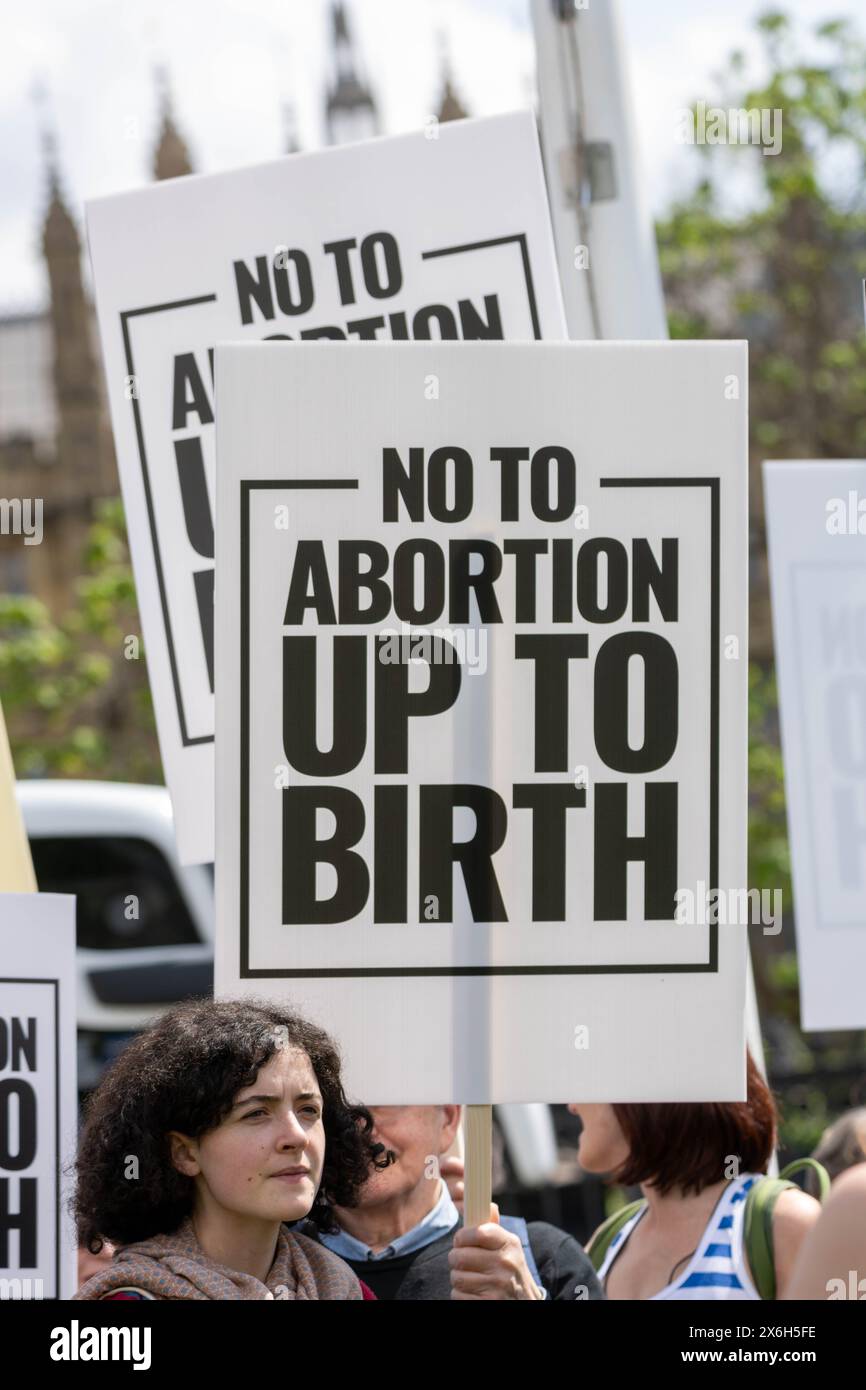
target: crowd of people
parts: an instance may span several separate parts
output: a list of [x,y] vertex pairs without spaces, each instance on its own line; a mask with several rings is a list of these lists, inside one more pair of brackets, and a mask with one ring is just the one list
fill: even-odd
[[510,1218],[492,1205],[488,1222],[466,1228],[461,1214],[463,1166],[450,1152],[462,1117],[459,1105],[365,1107],[345,1097],[338,1051],[324,1030],[269,1001],[198,1000],[176,1006],[127,1045],[87,1101],[77,1156],[74,1210],[79,1242],[79,1300],[363,1300],[825,1299],[851,1296],[849,1271],[866,1270],[866,1128],[862,1111],[843,1118],[823,1139],[812,1171],[826,1185],[825,1166],[834,1181],[825,1205],[792,1183],[767,1176],[777,1142],[777,1109],[760,1071],[747,1054],[747,1099],[741,1103],[573,1104],[582,1124],[578,1155],[582,1168],[643,1195],[610,1216],[584,1246],[553,1224]]

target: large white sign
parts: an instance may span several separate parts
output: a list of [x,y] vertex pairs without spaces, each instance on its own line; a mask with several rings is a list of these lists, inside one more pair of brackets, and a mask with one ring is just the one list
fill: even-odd
[[764,473],[774,632],[798,953],[802,1027],[808,1030],[866,1028],[866,656],[866,461],[796,461],[764,463]]
[[375,1103],[742,1099],[744,1095],[744,930],[695,913],[692,925],[677,919],[677,894],[743,887],[745,879],[746,743],[746,353],[744,344],[501,344],[218,348],[217,992],[279,994],[318,1019],[341,1039],[353,1093]]
[[65,1171],[75,1152],[77,1124],[75,976],[75,899],[58,894],[0,894],[0,1217],[0,1299],[69,1298],[74,1290],[75,1264],[74,1231],[65,1205],[69,1194]]
[[172,796],[181,861],[213,859],[214,346],[218,339],[388,340],[566,337],[534,118],[530,113],[515,113],[282,160],[217,176],[180,179],[88,204],[87,221],[109,395],[165,776]]

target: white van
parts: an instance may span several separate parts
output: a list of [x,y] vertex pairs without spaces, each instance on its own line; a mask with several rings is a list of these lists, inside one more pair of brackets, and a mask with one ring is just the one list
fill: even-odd
[[169,795],[164,787],[75,780],[18,781],[17,790],[40,890],[75,894],[77,901],[79,1069],[79,1089],[90,1089],[118,1047],[155,1015],[179,999],[213,992],[214,893],[212,865],[184,867],[177,860]]

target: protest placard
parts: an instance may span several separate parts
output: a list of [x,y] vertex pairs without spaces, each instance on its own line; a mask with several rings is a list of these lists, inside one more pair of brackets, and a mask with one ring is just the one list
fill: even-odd
[[74,1154],[76,1138],[75,899],[52,894],[0,894],[0,1182],[0,1299],[70,1298],[75,1286],[74,1236],[65,1204],[69,1194],[65,1169]]
[[0,892],[31,892],[37,889],[29,845],[15,791],[15,775],[2,707],[0,705]]
[[431,126],[412,134],[292,157],[226,174],[184,178],[88,204],[87,221],[109,398],[164,771],[172,799],[182,862],[213,859],[214,438],[213,349],[218,339],[368,340],[564,338],[565,330],[535,124],[531,113]]
[[322,1021],[342,1042],[353,1094],[382,1103],[743,1099],[745,935],[742,923],[678,913],[682,892],[694,903],[745,884],[746,748],[746,351],[741,343],[497,345],[220,346],[217,351],[218,436],[217,711],[217,992],[280,995]]
[[807,1030],[866,1028],[866,727],[866,461],[800,461],[764,463],[764,476],[774,635],[794,901],[802,1027]]

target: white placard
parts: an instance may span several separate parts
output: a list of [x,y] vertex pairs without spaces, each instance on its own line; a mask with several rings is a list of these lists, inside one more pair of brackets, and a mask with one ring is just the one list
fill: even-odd
[[213,551],[214,457],[212,351],[218,339],[321,338],[393,340],[445,337],[531,339],[566,337],[534,117],[522,112],[288,158],[222,175],[178,179],[87,205],[87,221],[108,390],[164,770],[173,803],[180,858],[186,863],[213,859]]
[[802,1026],[806,1030],[866,1028],[866,657],[866,461],[765,462],[764,477],[776,663],[794,899]]
[[[220,347],[217,352],[219,475],[217,701],[217,992],[279,994],[322,1022],[341,1040],[353,1093],[379,1103],[743,1099],[745,928],[675,921],[675,892],[745,884],[746,713],[746,355],[744,343],[500,345]],[[460,658],[458,682],[435,633],[445,633]],[[401,623],[421,635],[403,652]]]
[[77,1130],[75,974],[75,899],[61,894],[0,894],[0,1298],[70,1298],[75,1288],[75,1244],[73,1226],[65,1206],[69,1192],[66,1170],[75,1153]]

